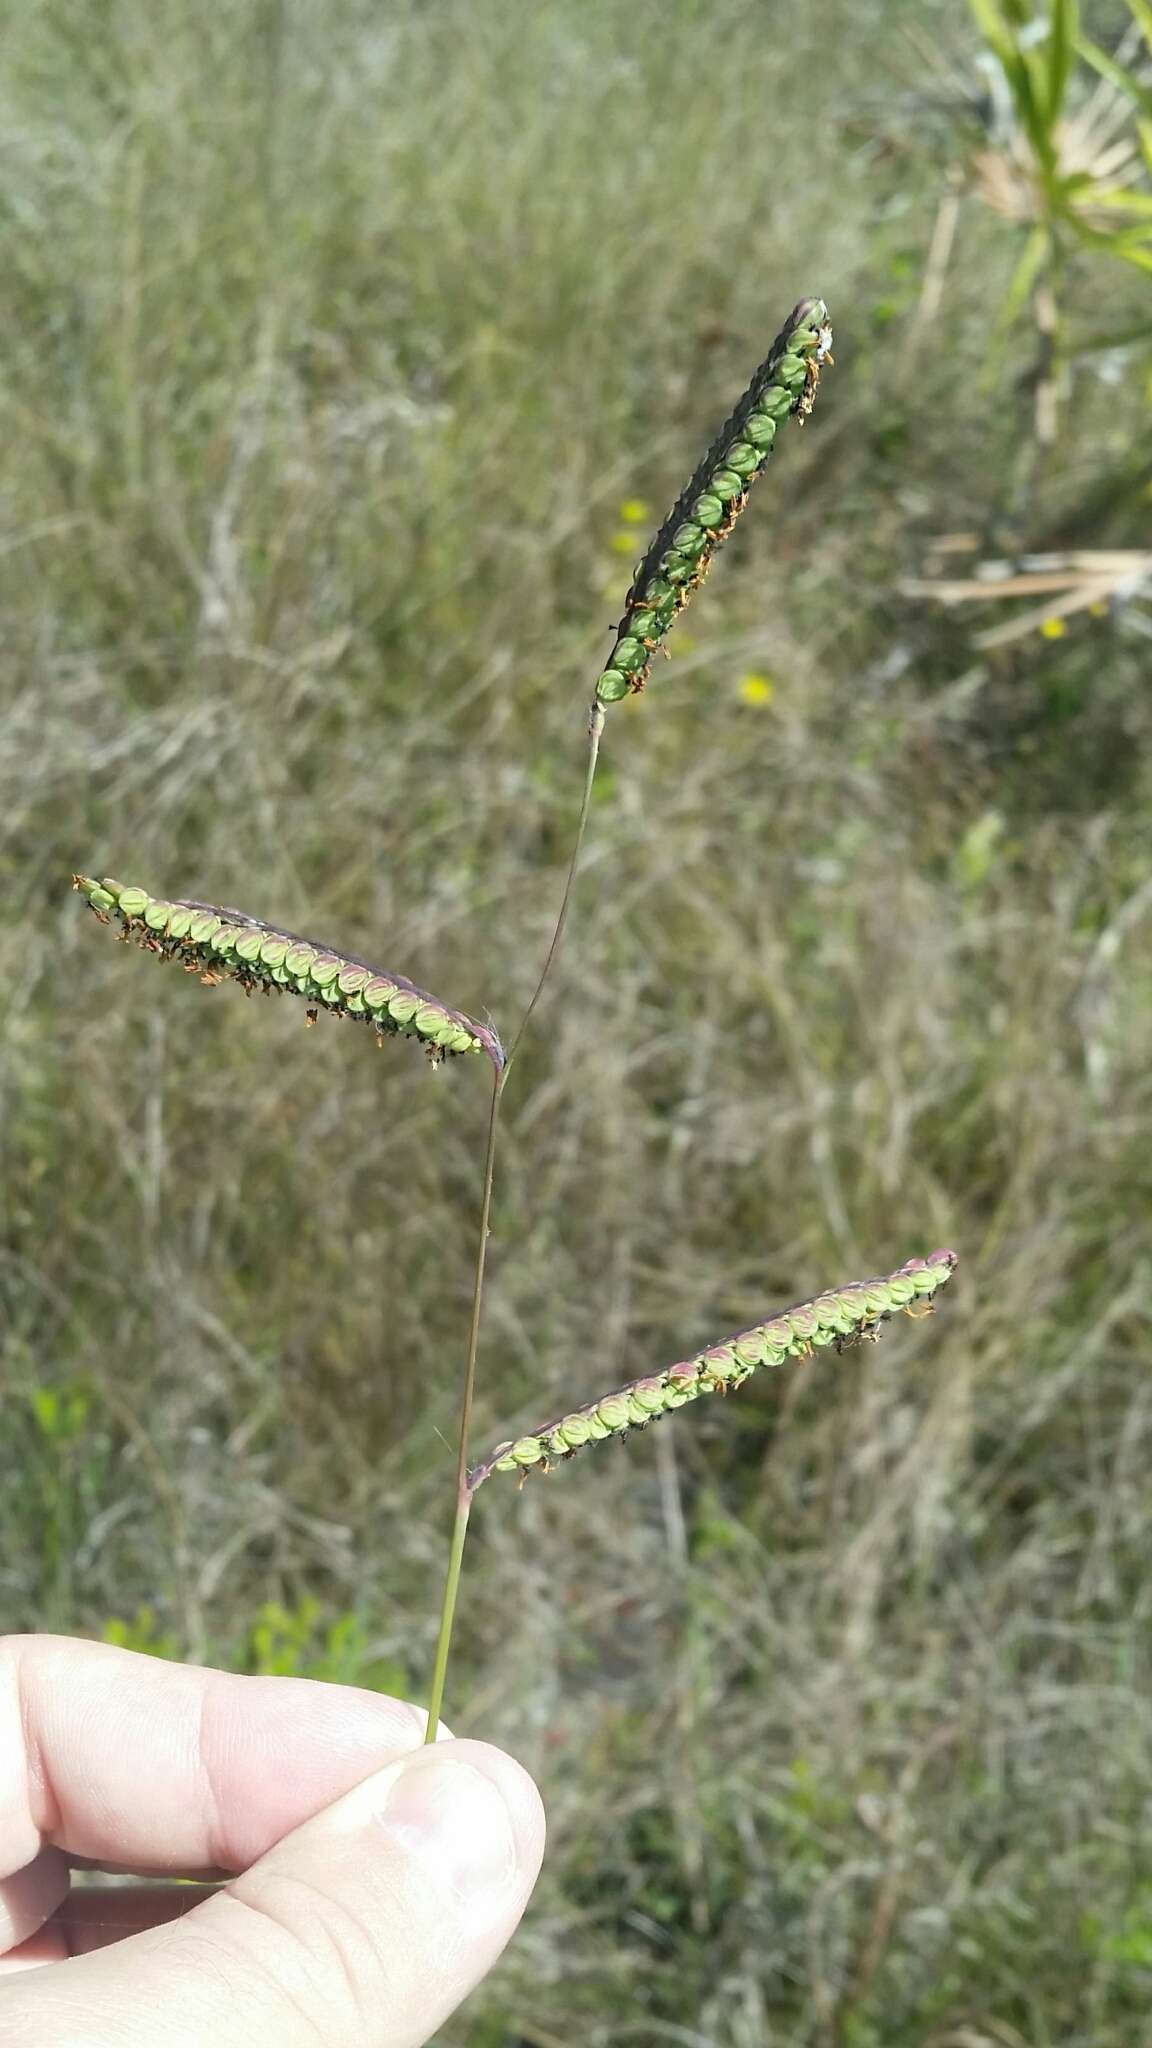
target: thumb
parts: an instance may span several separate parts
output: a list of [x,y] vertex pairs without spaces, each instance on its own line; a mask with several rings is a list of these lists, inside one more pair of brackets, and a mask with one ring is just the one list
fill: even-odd
[[378,1772],[288,1835],[248,1870],[183,1917],[56,1967],[29,1970],[12,1980],[0,2000],[0,2043],[34,2040],[46,2048],[141,2048],[162,2036],[166,2048],[249,2048],[253,2041],[276,2042],[276,2048],[420,2048],[491,1966],[520,1919],[541,1862],[545,1824],[532,1779],[506,1755],[479,1742],[447,1740],[416,1751]]

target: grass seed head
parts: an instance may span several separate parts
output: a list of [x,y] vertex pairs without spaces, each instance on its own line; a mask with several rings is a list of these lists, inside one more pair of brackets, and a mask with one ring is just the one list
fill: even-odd
[[325,947],[235,910],[190,900],[155,899],[141,888],[75,874],[72,881],[102,923],[118,925],[121,936],[162,957],[178,960],[210,986],[230,977],[247,991],[303,996],[312,1019],[322,1008],[370,1023],[380,1040],[391,1034],[419,1038],[434,1064],[458,1054],[483,1051],[499,1071],[506,1059],[496,1033],[422,991],[402,976],[382,973],[353,956]]
[[749,489],[768,462],[780,423],[792,415],[802,424],[811,415],[823,365],[831,362],[832,334],[824,301],[808,297],[794,308],[763,363],[696,469],[635,572],[608,665],[597,683],[597,701],[606,705],[644,688],[654,655],[707,572],[716,549],[726,537],[746,503]]
[[876,1336],[893,1313],[923,1314],[930,1311],[935,1294],[949,1280],[958,1260],[953,1251],[941,1249],[924,1258],[914,1258],[886,1277],[851,1283],[823,1293],[655,1375],[644,1376],[520,1438],[499,1444],[468,1477],[472,1493],[495,1472],[525,1474],[534,1469],[544,1469],[611,1435],[623,1440],[634,1429],[703,1395],[738,1388],[761,1365],[777,1366],[789,1357],[808,1357],[815,1347],[834,1345],[837,1349]]

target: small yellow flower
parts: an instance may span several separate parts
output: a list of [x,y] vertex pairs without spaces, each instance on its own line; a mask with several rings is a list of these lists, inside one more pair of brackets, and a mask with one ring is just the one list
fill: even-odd
[[637,551],[637,536],[630,530],[619,530],[611,538],[610,545],[614,552],[633,557]]
[[749,672],[742,677],[738,686],[738,694],[744,703],[755,706],[771,703],[775,694],[775,685],[770,677],[760,672]]
[[631,526],[647,522],[650,517],[650,508],[646,502],[635,498],[629,498],[621,502],[618,509],[620,519]]
[[1068,629],[1065,620],[1059,617],[1051,616],[1043,620],[1039,629],[1042,636],[1050,640],[1058,639],[1066,635]]
[[1092,602],[1088,607],[1089,615],[1095,618],[1102,618],[1108,616],[1108,603],[1103,599]]

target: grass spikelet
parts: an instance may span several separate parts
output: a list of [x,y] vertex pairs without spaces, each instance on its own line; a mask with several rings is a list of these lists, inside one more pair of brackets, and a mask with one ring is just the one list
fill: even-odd
[[956,1253],[941,1249],[924,1258],[914,1258],[886,1277],[850,1283],[812,1298],[656,1374],[636,1380],[525,1435],[497,1446],[469,1475],[470,1494],[495,1472],[525,1474],[536,1468],[544,1471],[589,1445],[615,1437],[623,1441],[629,1432],[706,1394],[731,1392],[763,1365],[779,1365],[790,1357],[808,1357],[815,1347],[834,1345],[837,1349],[878,1336],[885,1322],[897,1312],[919,1315],[930,1312],[935,1294],[949,1279],[957,1263]]
[[434,1064],[457,1054],[483,1051],[499,1074],[505,1065],[504,1050],[494,1032],[424,992],[402,976],[381,972],[352,955],[318,944],[236,910],[187,899],[156,899],[141,888],[75,874],[72,881],[102,923],[118,925],[122,938],[162,957],[177,960],[209,986],[227,978],[238,982],[246,991],[303,996],[312,1020],[323,1010],[371,1024],[380,1041],[391,1034],[418,1038]]
[[644,688],[653,656],[706,574],[718,546],[726,538],[747,501],[749,490],[767,463],[780,425],[791,415],[803,423],[812,411],[823,364],[831,363],[832,334],[824,301],[808,297],[797,304],[738,404],[713,441],[636,570],[606,669],[597,682],[596,699],[605,705]]

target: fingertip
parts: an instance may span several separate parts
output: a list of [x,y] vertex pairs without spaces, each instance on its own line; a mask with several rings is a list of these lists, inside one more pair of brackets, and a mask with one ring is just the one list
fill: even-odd
[[518,1872],[529,1888],[534,1883],[543,1857],[546,1835],[546,1818],[539,1789],[528,1771],[506,1752],[486,1742],[463,1738],[442,1746],[457,1761],[471,1766],[496,1788],[504,1802],[514,1845]]

